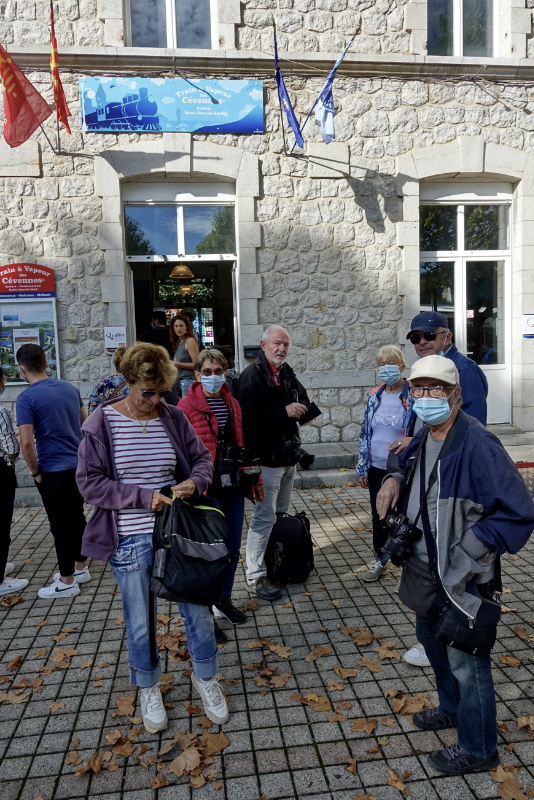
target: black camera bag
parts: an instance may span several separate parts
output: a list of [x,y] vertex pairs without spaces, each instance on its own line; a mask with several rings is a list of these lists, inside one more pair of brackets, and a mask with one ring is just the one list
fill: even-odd
[[265,560],[268,576],[274,585],[298,584],[306,581],[314,568],[313,543],[310,531],[310,523],[304,511],[292,516],[286,513],[277,513],[277,519],[272,529],[265,554]]

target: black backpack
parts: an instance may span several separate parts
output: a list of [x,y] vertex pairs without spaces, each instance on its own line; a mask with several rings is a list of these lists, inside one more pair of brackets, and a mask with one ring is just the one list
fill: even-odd
[[270,580],[276,585],[297,584],[305,582],[314,568],[313,543],[310,532],[310,523],[304,511],[292,516],[285,513],[278,513],[276,521],[271,532],[265,555],[265,562]]
[[[211,606],[221,599],[224,581],[229,561],[229,553],[226,543],[227,536],[225,518],[215,500],[203,495],[201,498],[175,499],[171,505],[165,504],[164,509],[157,512],[153,534],[154,558],[151,575],[151,592],[158,597],[172,601]],[[160,490],[162,494],[171,497],[173,492],[169,485]]]

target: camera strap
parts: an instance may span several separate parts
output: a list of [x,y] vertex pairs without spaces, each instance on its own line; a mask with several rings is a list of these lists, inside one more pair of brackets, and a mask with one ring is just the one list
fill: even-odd
[[[222,452],[221,453],[219,438],[215,434],[211,421],[211,416],[210,412],[204,412],[207,422],[211,432],[215,439],[216,443],[216,455],[218,460],[222,460],[224,456]],[[229,416],[227,422],[224,427],[230,423],[232,436],[232,439],[235,445],[235,438],[234,415],[230,399],[227,406],[228,408]],[[219,431],[221,434],[222,432],[220,429]]]

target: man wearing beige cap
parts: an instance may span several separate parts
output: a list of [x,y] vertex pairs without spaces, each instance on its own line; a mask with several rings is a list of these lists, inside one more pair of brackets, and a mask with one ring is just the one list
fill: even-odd
[[426,423],[399,457],[398,471],[386,477],[377,498],[377,512],[382,520],[392,508],[397,512],[388,517],[389,538],[380,557],[385,563],[390,555],[403,569],[398,597],[416,613],[416,632],[434,671],[439,701],[437,708],[427,708],[413,716],[413,722],[419,729],[432,731],[458,727],[458,743],[428,755],[433,768],[450,775],[486,770],[500,763],[497,748],[496,706],[489,654],[493,646],[500,607],[491,601],[495,592],[501,591],[499,557],[504,552],[515,553],[525,545],[534,527],[534,505],[521,476],[497,438],[477,420],[462,411],[458,371],[451,360],[436,354],[420,360],[411,368],[410,387],[415,413]]

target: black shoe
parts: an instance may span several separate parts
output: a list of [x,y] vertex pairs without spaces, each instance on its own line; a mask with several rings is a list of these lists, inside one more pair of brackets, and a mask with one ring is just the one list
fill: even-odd
[[419,729],[436,731],[448,728],[457,727],[456,721],[451,719],[440,713],[439,708],[426,708],[420,712],[415,713],[412,718],[414,723]]
[[458,775],[475,772],[487,771],[497,766],[500,762],[500,756],[496,750],[492,757],[488,759],[480,759],[473,756],[468,753],[457,743],[442,750],[431,753],[428,757],[428,761],[434,768],[443,773],[451,775]]
[[214,622],[214,629],[216,642],[219,647],[227,642],[227,637],[223,630],[219,628],[216,622]]
[[256,596],[260,599],[272,602],[282,598],[282,593],[270,580],[268,577],[264,576],[257,579],[255,585]]
[[244,623],[247,619],[246,613],[236,608],[230,598],[225,598],[215,605],[214,608],[233,625],[239,625]]

